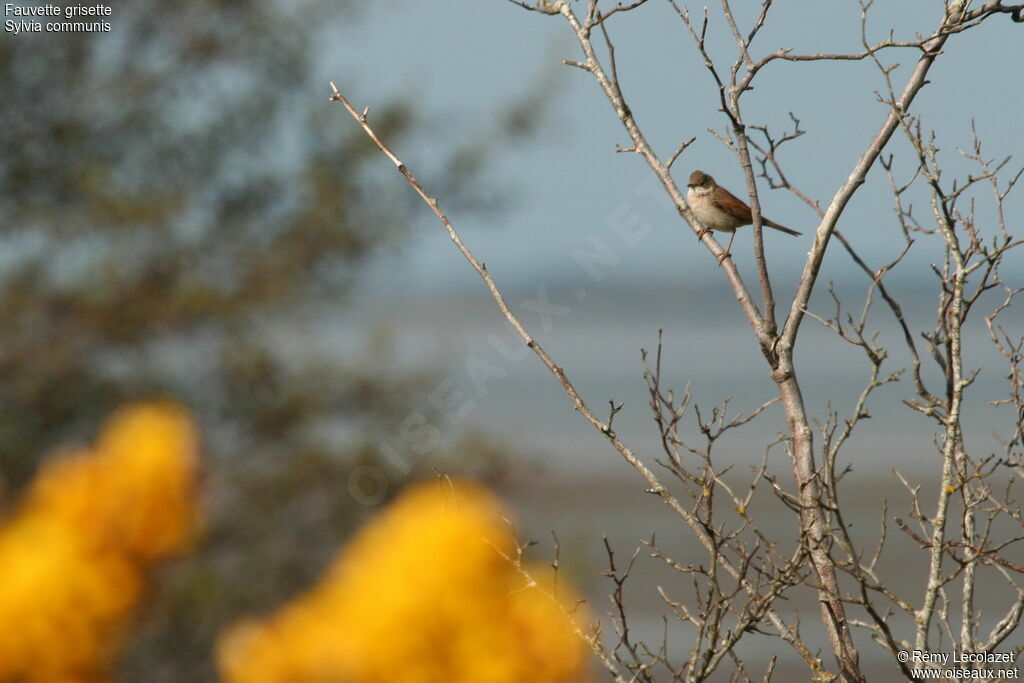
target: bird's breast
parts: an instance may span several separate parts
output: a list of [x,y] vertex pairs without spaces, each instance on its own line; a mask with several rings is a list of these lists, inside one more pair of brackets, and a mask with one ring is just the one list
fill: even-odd
[[721,231],[731,231],[738,227],[738,222],[735,217],[723,211],[715,205],[708,194],[699,194],[690,189],[687,195],[687,201],[692,211],[699,221],[709,228]]

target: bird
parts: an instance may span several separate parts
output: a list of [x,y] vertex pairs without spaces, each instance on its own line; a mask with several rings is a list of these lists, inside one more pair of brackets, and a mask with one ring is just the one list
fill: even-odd
[[[731,236],[723,258],[729,256],[736,228],[752,224],[753,218],[750,207],[727,190],[717,184],[713,177],[698,169],[691,174],[688,184],[687,202],[694,215],[705,227],[698,235],[699,239],[710,230],[730,232]],[[781,225],[761,215],[761,224],[797,237],[801,233]]]

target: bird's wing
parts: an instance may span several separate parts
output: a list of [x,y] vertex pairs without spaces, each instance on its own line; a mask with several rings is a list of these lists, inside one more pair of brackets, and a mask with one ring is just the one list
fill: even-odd
[[[722,211],[734,217],[744,225],[752,224],[753,220],[752,212],[749,206],[723,188],[719,187],[720,193],[719,197],[712,195],[712,203]],[[762,224],[792,235],[800,235],[801,233],[781,225],[769,219],[762,214]]]
[[741,222],[741,226],[752,222],[752,216],[750,208],[743,202],[726,190],[719,186],[717,192],[712,193],[712,202],[717,208],[733,217]]

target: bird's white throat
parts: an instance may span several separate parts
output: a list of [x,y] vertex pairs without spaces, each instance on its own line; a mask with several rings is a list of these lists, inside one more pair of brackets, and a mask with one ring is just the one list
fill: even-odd
[[709,194],[714,190],[712,186],[705,187],[696,186],[688,188],[691,193],[697,196],[705,196]]

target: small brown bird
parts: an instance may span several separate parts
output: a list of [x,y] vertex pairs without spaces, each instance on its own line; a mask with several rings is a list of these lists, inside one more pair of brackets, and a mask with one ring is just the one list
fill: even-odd
[[[736,228],[752,224],[753,220],[751,209],[748,205],[717,184],[712,176],[698,170],[691,174],[688,185],[687,202],[697,219],[706,226],[700,233],[700,238],[709,230],[723,231],[732,233],[725,254],[729,255]],[[762,215],[761,220],[764,225],[795,236],[801,233],[778,224]]]

